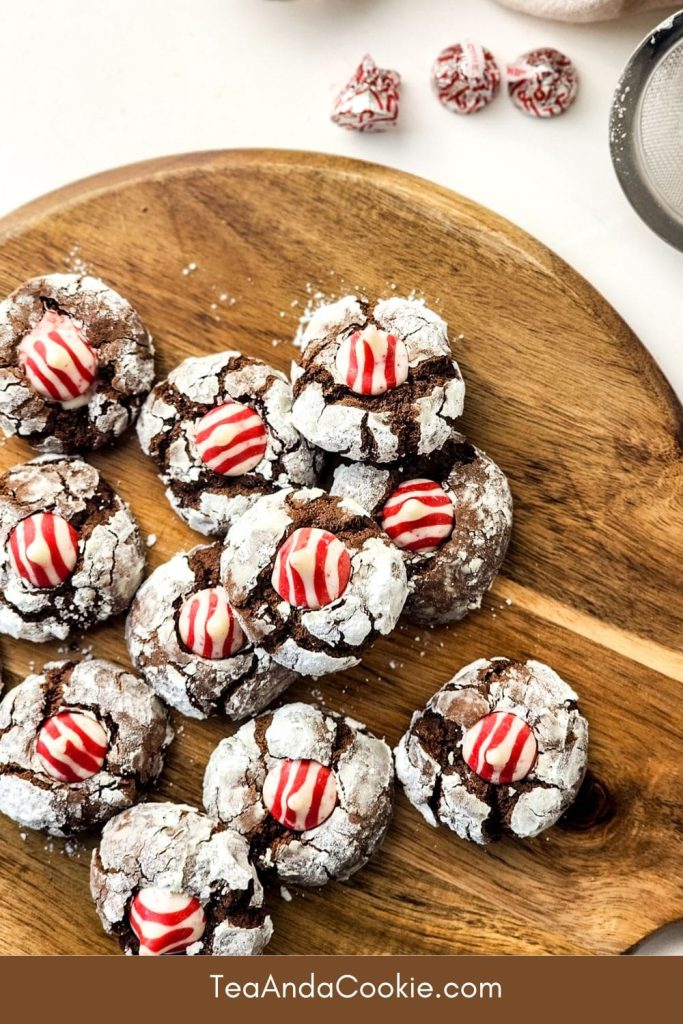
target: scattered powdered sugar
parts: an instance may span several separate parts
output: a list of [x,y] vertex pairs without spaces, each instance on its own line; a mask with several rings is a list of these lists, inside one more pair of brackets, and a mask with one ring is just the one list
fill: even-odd
[[67,254],[62,261],[65,267],[71,272],[80,275],[84,275],[89,274],[91,269],[86,260],[82,257],[80,245],[74,243],[69,250]]

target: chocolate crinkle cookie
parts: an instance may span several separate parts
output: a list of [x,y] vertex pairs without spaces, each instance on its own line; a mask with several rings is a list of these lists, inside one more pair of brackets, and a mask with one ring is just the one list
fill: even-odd
[[119,814],[105,826],[99,847],[93,851],[90,878],[91,892],[105,931],[115,936],[126,953],[134,955],[178,954],[231,956],[261,954],[272,935],[272,922],[263,907],[263,890],[248,856],[248,846],[243,837],[212,820],[191,807],[172,803],[143,804]]
[[368,861],[385,836],[393,809],[393,759],[387,743],[367,733],[364,726],[346,717],[298,702],[267,713],[243,725],[233,736],[221,742],[210,757],[204,780],[204,804],[208,813],[247,837],[257,866],[286,883],[317,887],[333,879],[346,879]]
[[40,674],[32,675],[8,693],[0,704],[0,810],[24,827],[41,830],[56,836],[67,836],[95,827],[135,803],[161,773],[165,751],[173,737],[165,708],[138,677],[107,661],[94,659],[75,663],[67,661],[47,663]]
[[58,453],[71,453],[100,448],[115,441],[135,419],[154,378],[154,352],[151,336],[131,304],[100,280],[89,275],[54,274],[30,279],[0,304],[0,425],[8,435],[18,434],[39,451]]
[[334,497],[317,488],[283,491],[261,498],[229,531],[222,561],[222,578],[232,605],[249,639],[269,652],[275,661],[303,675],[316,676],[358,665],[362,652],[380,635],[389,634],[396,625],[407,596],[407,578],[402,556],[378,527],[354,502]]
[[463,409],[465,386],[457,364],[452,357],[445,322],[420,301],[395,297],[380,301],[374,306],[352,295],[318,309],[301,335],[301,364],[294,367],[294,395],[293,416],[295,425],[308,440],[327,452],[337,453],[350,459],[387,463],[411,455],[426,455],[445,445]]
[[16,466],[0,477],[0,633],[37,642],[66,638],[73,629],[84,630],[126,609],[143,576],[145,551],[140,532],[128,506],[91,465],[73,457],[42,456],[28,463]]
[[202,545],[177,555],[154,571],[137,592],[127,619],[126,634],[131,660],[159,696],[172,706],[190,717],[203,718],[221,712],[234,720],[249,717],[268,705],[297,677],[294,672],[278,664],[261,648],[250,644],[229,602],[226,590],[220,583],[221,544]]
[[461,619],[471,610],[480,607],[483,596],[493,583],[507,551],[512,525],[512,498],[505,474],[491,459],[461,435],[454,435],[444,448],[428,457],[387,466],[342,462],[334,470],[330,493],[354,500],[368,511],[400,550],[405,558],[409,582],[409,595],[405,608],[407,617],[422,625],[443,624]]
[[506,658],[481,659],[464,668],[432,697],[424,711],[415,713],[410,726],[395,751],[397,775],[409,799],[431,825],[444,824],[461,837],[483,845],[508,833],[520,838],[532,838],[552,826],[574,801],[586,771],[588,725],[577,706],[577,695],[549,666],[531,659],[525,663]]
[[291,414],[292,391],[286,376],[260,361],[229,350],[219,354],[185,359],[167,378],[153,389],[140,415],[137,428],[141,447],[157,464],[172,507],[192,528],[205,535],[223,536],[231,524],[261,496],[288,484],[309,485],[316,482],[316,466],[318,458],[294,427]]

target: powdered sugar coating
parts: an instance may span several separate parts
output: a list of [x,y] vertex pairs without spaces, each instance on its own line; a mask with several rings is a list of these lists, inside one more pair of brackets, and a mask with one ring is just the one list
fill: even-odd
[[[550,667],[533,659],[523,663],[504,658],[479,659],[461,670],[430,699],[425,710],[414,714],[411,725],[395,749],[396,771],[408,798],[431,825],[445,824],[461,837],[484,845],[505,830],[521,838],[530,838],[552,826],[573,801],[584,777],[587,757],[588,725],[577,706],[577,695]],[[464,732],[492,711],[506,711],[523,719],[531,728],[538,744],[538,757],[530,773],[524,779],[503,787],[483,781],[463,762],[461,749]]]
[[[0,811],[25,827],[42,830],[56,836],[70,835],[102,823],[114,814],[130,806],[159,775],[163,766],[164,752],[174,737],[164,707],[137,676],[104,660],[94,659],[75,664],[67,661],[47,663],[40,674],[31,675],[7,694],[0,705]],[[109,736],[109,745],[102,770],[77,784],[62,783],[47,773],[36,752],[36,740],[45,718],[66,709],[92,713],[100,722]]]
[[126,637],[132,662],[156,693],[170,705],[189,717],[200,719],[219,712],[237,721],[265,708],[296,679],[296,675],[275,662],[262,648],[251,646],[226,659],[208,659],[192,653],[180,643],[177,625],[179,609],[184,601],[204,585],[217,585],[220,544],[197,547],[188,552],[178,554],[155,570],[139,589],[132,604],[126,623]]
[[[419,301],[395,297],[379,301],[372,309],[355,296],[348,296],[316,310],[301,336],[301,366],[295,369],[293,417],[295,426],[311,442],[326,451],[338,453],[356,461],[368,459],[383,464],[410,454],[428,454],[442,447],[451,435],[454,423],[463,411],[465,388],[457,363],[452,359],[445,321]],[[381,396],[358,396],[347,387],[337,365],[337,354],[342,343],[355,331],[372,323],[401,340],[407,348],[410,370],[407,382]]]
[[[131,305],[125,299],[99,279],[89,275],[52,274],[28,280],[0,304],[0,425],[7,435],[19,434],[40,452],[63,453],[99,448],[116,440],[134,420],[154,378],[154,350],[150,334]],[[18,362],[18,349],[23,337],[39,324],[49,303],[71,316],[97,354],[98,370],[88,401],[79,408],[62,409],[60,405],[46,400],[31,386]]]
[[[252,642],[262,644],[277,662],[301,674],[317,676],[357,665],[362,652],[376,636],[389,634],[397,623],[408,593],[406,572],[402,556],[355,503],[332,498],[320,489],[286,490],[261,498],[231,529],[227,537],[222,560],[222,580],[228,591],[231,603]],[[338,536],[344,542],[351,560],[351,575],[347,587],[337,600],[317,610],[294,607],[278,595],[272,584],[272,573],[278,549],[292,531],[310,521]]]
[[[93,467],[79,459],[55,456],[41,456],[28,463],[15,466],[0,478],[0,632],[15,637],[41,642],[54,638],[65,639],[74,628],[85,629],[122,611],[127,607],[142,578],[145,559],[144,545],[137,525],[128,506],[112,490]],[[73,574],[57,588],[35,589],[14,570],[8,551],[8,541],[14,527],[24,518],[38,512],[51,512],[71,522],[79,531],[78,558]]]
[[[320,886],[333,878],[345,879],[364,865],[384,838],[393,807],[393,760],[387,743],[367,733],[364,726],[350,719],[303,703],[288,704],[242,726],[235,735],[221,742],[210,757],[204,780],[204,803],[208,813],[245,835],[251,844],[258,867],[275,873],[282,882],[307,886]],[[301,832],[289,831],[269,816],[261,796],[265,777],[280,759],[314,760],[334,771],[339,800],[331,815],[318,827]]]
[[128,906],[140,886],[153,886],[193,896],[202,904],[206,917],[206,926],[202,937],[183,952],[188,955],[210,955],[229,956],[261,954],[272,936],[272,922],[263,909],[263,889],[249,860],[247,842],[233,830],[219,830],[215,822],[190,806],[169,803],[142,804],[117,816],[104,827],[99,847],[93,851],[90,880],[91,892],[105,931],[116,934],[126,953],[137,953],[138,943],[127,921]]
[[[167,498],[177,513],[194,529],[203,534],[221,536],[261,495],[290,484],[309,485],[316,481],[317,458],[294,426],[291,414],[291,385],[284,375],[259,360],[248,358],[233,350],[221,353],[185,359],[149,396],[138,419],[137,432],[141,447],[158,465],[162,481],[167,485]],[[240,476],[228,477],[211,471],[203,461],[195,441],[198,422],[212,409],[231,400],[248,405],[258,413],[266,426],[267,440],[265,455],[252,470]]]
[[387,467],[368,464],[342,463],[334,471],[331,493],[354,500],[379,522],[384,504],[399,484],[417,474],[440,484],[453,502],[455,510],[455,526],[448,540],[432,553],[403,551],[407,568],[410,592],[404,612],[413,620],[422,624],[440,624],[460,620],[470,611],[480,607],[483,596],[492,584],[506,554],[512,527],[513,508],[511,492],[505,475],[492,459],[461,435],[455,435],[444,450],[427,463],[419,461]]

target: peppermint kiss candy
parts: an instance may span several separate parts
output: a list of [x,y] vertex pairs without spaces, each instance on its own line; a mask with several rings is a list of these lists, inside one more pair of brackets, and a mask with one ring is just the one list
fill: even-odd
[[428,554],[437,550],[452,533],[455,520],[455,510],[452,500],[438,483],[427,479],[415,479],[404,482],[390,497],[382,509],[382,528],[397,546],[403,550]]
[[15,527],[10,536],[9,545],[10,560],[14,569],[22,578],[35,587],[44,588],[56,586],[63,582],[72,574],[77,562],[79,535],[67,521],[60,516],[49,513],[38,513],[25,518]]
[[472,114],[484,108],[495,98],[499,90],[501,78],[499,69],[492,53],[473,40],[466,39],[463,43],[457,43],[441,51],[436,59],[432,73],[433,85],[442,104],[454,113],[465,114]]
[[97,373],[98,359],[96,351],[86,342],[84,332],[68,316],[49,310],[44,315],[36,327],[23,338],[18,348],[18,361],[33,389],[45,399],[60,403],[66,408],[74,408],[87,402],[90,389]]
[[508,66],[508,92],[515,106],[522,111],[534,117],[547,118],[559,115],[569,107],[575,98],[578,87],[578,76],[575,68],[569,58],[556,49],[550,48],[541,48],[522,55],[514,65]]
[[305,527],[295,530],[280,548],[276,557],[272,577],[272,585],[279,595],[291,605],[313,609],[318,609],[334,601],[344,593],[349,581],[351,570],[351,561],[345,546],[331,533],[322,529]]
[[338,797],[333,771],[314,760],[287,760],[280,762],[267,773],[262,792],[263,801],[270,814],[283,825],[295,831],[301,831],[316,828],[330,816],[336,805]]
[[36,750],[37,756],[47,774],[63,783],[78,783],[98,773],[103,766],[109,745],[109,738],[103,726],[96,720],[88,715],[73,711],[63,711],[45,721],[38,735]]
[[379,68],[370,55],[365,55],[352,77],[338,95],[335,101],[331,118],[334,123],[348,130],[367,131],[383,131],[391,127],[395,127],[399,116],[399,99],[400,75],[394,70]]
[[188,946],[202,938],[205,929],[206,919],[202,906],[195,897],[156,887],[147,887],[139,890],[133,899],[129,914],[129,923],[139,942],[139,955],[157,955],[183,952]]
[[357,331],[340,344],[336,357],[336,368],[343,382],[355,393],[363,395],[380,395],[399,386],[407,380],[409,367],[408,353],[404,342],[395,336],[379,329],[372,325],[367,325],[362,331]]
[[516,715],[506,712],[493,712],[480,720],[471,728],[466,731],[462,745],[462,755],[466,764],[484,780],[496,784],[504,784],[524,779],[534,766],[537,755],[537,742],[529,725]]
[[230,477],[244,474],[255,468],[265,455],[267,444],[267,432],[261,417],[250,407],[234,401],[229,401],[212,410],[199,420],[195,436],[195,441],[201,460],[214,472]]
[[186,649],[206,659],[222,659],[231,657],[245,646],[247,639],[236,618],[228,599],[227,591],[221,586],[202,590],[187,599],[182,605],[178,621],[178,627],[180,638]]

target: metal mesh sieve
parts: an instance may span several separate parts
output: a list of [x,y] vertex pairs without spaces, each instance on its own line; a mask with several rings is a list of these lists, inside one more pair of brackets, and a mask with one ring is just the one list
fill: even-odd
[[683,251],[683,10],[657,27],[641,44],[630,59],[617,88],[610,119],[610,143],[613,162],[623,190],[636,211],[651,228],[670,243]]

